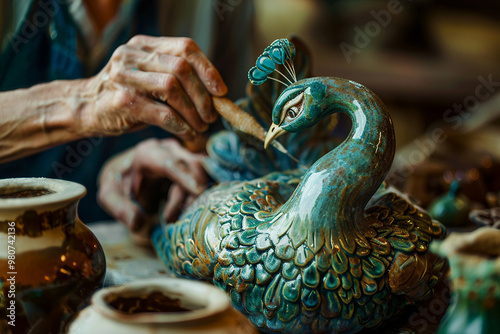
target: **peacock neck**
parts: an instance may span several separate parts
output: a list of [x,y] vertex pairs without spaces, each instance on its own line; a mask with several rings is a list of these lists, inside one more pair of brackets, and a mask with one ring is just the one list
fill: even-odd
[[[302,226],[294,227],[311,232],[331,235],[333,242],[339,243],[346,249],[354,251],[356,237],[364,238],[366,228],[364,217],[365,206],[383,181],[392,163],[394,154],[394,134],[392,122],[386,108],[376,95],[360,84],[348,80],[336,78],[320,78],[327,86],[327,93],[324,114],[329,115],[336,112],[346,112],[352,121],[352,127],[348,136],[341,144],[317,161],[307,172],[292,196],[283,207],[282,212],[287,215],[293,215]],[[302,224],[307,224],[305,229]]]

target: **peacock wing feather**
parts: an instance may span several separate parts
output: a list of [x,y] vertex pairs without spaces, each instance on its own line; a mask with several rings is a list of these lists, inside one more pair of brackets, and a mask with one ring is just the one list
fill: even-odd
[[391,292],[397,295],[404,295],[408,302],[415,302],[426,299],[432,294],[434,286],[442,275],[442,271],[445,261],[428,250],[430,242],[434,239],[442,239],[445,234],[445,228],[438,222],[430,217],[426,212],[404,195],[392,188],[378,194],[372,202],[372,206],[366,210],[366,214],[377,237],[369,239],[371,244],[389,265],[387,282],[391,289]]
[[152,232],[152,242],[161,259],[167,266],[168,271],[180,277],[194,277],[199,279],[208,280],[213,276],[213,270],[218,254],[218,246],[221,231],[219,222],[219,218],[229,210],[231,204],[230,200],[238,186],[233,183],[225,183],[212,188],[204,193],[181,215],[176,223],[169,223],[165,225],[160,225]]
[[[319,293],[322,297],[321,314],[312,315],[312,327],[315,333],[330,329],[341,331],[357,331],[363,328],[377,327],[386,319],[399,312],[403,306],[428,298],[442,273],[444,261],[428,251],[428,246],[431,239],[444,237],[444,229],[441,224],[433,220],[405,196],[390,188],[383,186],[374,197],[365,213],[366,222],[370,227],[365,234],[365,238],[356,238],[355,252],[349,252],[340,245],[333,245],[332,250],[324,247],[314,255],[314,261],[302,273],[304,278],[309,277],[313,283],[317,273],[323,278]],[[308,315],[306,308],[302,314]]]
[[[302,172],[296,171],[291,171],[286,173],[273,173],[264,178],[245,183],[234,182],[224,183],[212,188],[201,195],[181,216],[177,222],[157,227],[152,235],[152,240],[157,252],[170,271],[177,276],[211,280],[216,273],[215,268],[217,263],[232,263],[228,257],[228,250],[232,252],[240,247],[247,248],[256,241],[256,227],[272,218],[274,211],[289,198],[302,176]],[[250,275],[249,266],[242,276]],[[241,264],[241,257],[237,257],[239,262]],[[264,242],[260,237],[259,242]]]

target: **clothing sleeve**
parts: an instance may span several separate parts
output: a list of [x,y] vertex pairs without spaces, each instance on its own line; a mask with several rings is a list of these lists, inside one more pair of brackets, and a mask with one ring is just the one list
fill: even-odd
[[222,0],[206,1],[202,0],[184,1],[169,1],[159,1],[158,21],[161,35],[175,37],[189,37],[193,39],[212,62],[220,72],[229,89],[228,97],[233,100],[243,97],[247,81],[247,72],[256,57],[254,18],[255,12],[253,1],[241,0]]
[[28,11],[31,6],[33,2],[32,0],[2,0],[0,3],[0,44],[1,48],[0,51],[3,52],[12,37],[19,29],[23,20],[24,20],[27,15]]

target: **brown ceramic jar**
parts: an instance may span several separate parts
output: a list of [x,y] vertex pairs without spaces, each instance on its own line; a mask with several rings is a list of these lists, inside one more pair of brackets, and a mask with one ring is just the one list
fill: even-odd
[[103,284],[105,270],[105,262],[104,253],[98,241],[89,229],[77,218],[77,202],[85,195],[86,189],[81,185],[68,181],[38,178],[0,179],[0,333],[61,333],[78,310],[87,304],[92,293]]

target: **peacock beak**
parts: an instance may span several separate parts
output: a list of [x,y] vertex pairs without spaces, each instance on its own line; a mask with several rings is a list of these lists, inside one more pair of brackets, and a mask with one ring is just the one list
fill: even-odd
[[270,143],[275,139],[287,131],[283,129],[279,126],[273,123],[267,133],[264,143],[264,148],[267,149]]

